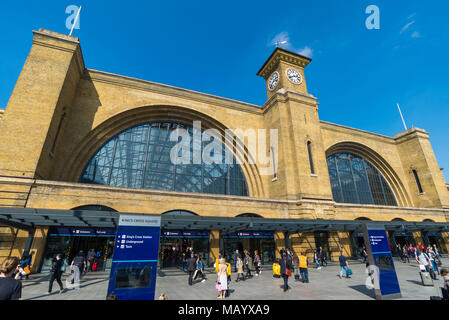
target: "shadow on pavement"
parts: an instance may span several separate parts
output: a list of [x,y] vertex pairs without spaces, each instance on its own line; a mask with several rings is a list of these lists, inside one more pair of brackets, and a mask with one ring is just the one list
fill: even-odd
[[375,299],[375,295],[374,290],[370,289],[369,289],[364,285],[357,285],[355,286],[349,286],[349,288],[351,288],[374,299]]

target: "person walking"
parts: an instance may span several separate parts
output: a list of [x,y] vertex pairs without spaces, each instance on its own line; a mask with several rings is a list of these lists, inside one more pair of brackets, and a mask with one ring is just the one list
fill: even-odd
[[326,266],[327,268],[327,260],[326,255],[322,247],[320,245],[319,250],[319,254],[321,262],[321,266]]
[[242,258],[240,254],[238,249],[236,249],[235,252],[232,257],[234,262],[234,271],[237,272],[237,259],[238,257]]
[[287,254],[284,250],[282,258],[279,260],[280,270],[282,276],[284,280],[284,284],[283,289],[284,292],[288,292],[288,281],[289,275],[290,277],[292,273],[291,271],[293,268],[291,260],[287,257]]
[[237,260],[236,264],[237,268],[237,277],[236,281],[237,283],[240,279],[244,281],[245,279],[243,268],[243,262],[239,255],[238,257],[237,255]]
[[307,256],[304,255],[304,252],[301,252],[299,258],[299,268],[301,276],[302,282],[305,283],[309,283],[308,272],[308,260]]
[[196,280],[197,276],[201,274],[202,280],[201,282],[205,282],[207,280],[205,275],[204,272],[204,265],[203,263],[200,255],[197,255],[196,264],[197,268],[195,272],[195,274],[193,280]]
[[196,260],[194,256],[189,256],[191,257],[187,259],[186,263],[187,267],[187,271],[189,275],[188,282],[189,286],[193,285],[193,276],[197,267],[196,264]]
[[363,245],[362,250],[363,263],[366,263],[368,256],[368,255],[365,245]]
[[261,262],[260,257],[257,250],[255,250],[254,253],[254,262],[255,272],[256,276],[259,276],[261,272],[260,270],[260,266]]
[[343,250],[341,250],[341,253],[339,257],[340,267],[341,267],[339,275],[340,279],[342,278],[344,270],[346,273],[346,278],[350,278],[349,273],[349,264],[344,254]]
[[403,262],[406,263],[407,260],[407,263],[410,263],[409,256],[408,252],[407,247],[405,244],[402,249]]
[[251,270],[253,270],[253,261],[248,251],[246,251],[245,254],[244,262],[244,266],[246,271],[246,273],[245,277],[248,279],[253,277],[251,274]]
[[90,250],[87,255],[87,264],[86,273],[92,271],[92,267],[95,261],[96,255],[95,249],[90,249]]
[[436,244],[433,244],[433,250],[435,254],[435,259],[438,265],[440,266],[442,265],[441,258],[438,248],[437,248]]
[[429,245],[427,249],[427,255],[428,255],[431,262],[431,266],[436,274],[440,274],[438,273],[440,272],[437,264],[435,260],[436,255],[435,254],[431,246]]
[[63,285],[61,279],[62,274],[63,264],[62,254],[57,254],[55,259],[53,261],[51,266],[50,273],[51,277],[50,278],[49,285],[48,294],[51,294],[54,280],[56,280],[60,288],[60,292],[58,293],[62,294],[64,291]]
[[320,270],[321,268],[320,261],[320,257],[318,248],[316,248],[314,254],[314,261],[316,265],[317,270]]
[[228,274],[228,270],[227,272],[228,266],[224,258],[220,258],[222,259],[219,259],[219,266],[217,276],[217,285],[220,289],[220,293],[218,297],[218,299],[224,299],[226,296],[226,292],[228,289],[227,282]]
[[78,254],[76,255],[72,261],[71,265],[72,267],[75,266],[77,267],[79,271],[78,274],[75,270],[74,274],[74,277],[72,281],[72,283],[77,282],[80,280],[83,274],[83,272],[87,265],[83,250],[80,250]]
[[419,265],[423,265],[426,271],[430,273],[431,269],[430,270],[431,262],[431,261],[426,253],[420,247],[419,251],[419,255],[418,253],[415,258]]
[[21,298],[22,288],[22,284],[20,280],[14,279],[14,273],[18,271],[19,259],[16,257],[9,257],[5,259],[0,267],[0,300],[18,300]]

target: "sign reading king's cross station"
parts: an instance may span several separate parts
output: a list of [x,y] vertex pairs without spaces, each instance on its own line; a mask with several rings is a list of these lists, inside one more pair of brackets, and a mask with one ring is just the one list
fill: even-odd
[[157,270],[157,265],[161,219],[160,216],[142,215],[120,215],[118,229],[116,235],[112,265],[108,289],[108,295],[114,293],[119,300],[154,300]]

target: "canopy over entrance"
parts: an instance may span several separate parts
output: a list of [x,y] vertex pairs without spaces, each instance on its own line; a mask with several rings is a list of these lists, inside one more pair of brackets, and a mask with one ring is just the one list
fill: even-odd
[[[170,215],[161,215],[161,229],[192,230],[219,230],[225,233],[230,233],[240,231],[285,231],[291,233],[308,232],[317,230],[324,231],[350,231],[361,232],[361,224],[367,221],[341,220],[314,220],[292,219],[269,219],[253,217],[235,217],[229,218],[223,217]],[[96,211],[86,210],[61,210],[18,208],[0,208],[0,224],[30,231],[39,226],[79,227],[98,228],[117,228],[119,212]],[[369,221],[370,224],[378,224],[384,226],[388,231],[407,232],[424,231],[436,233],[449,231],[449,223],[394,221]],[[125,214],[139,214],[137,213],[121,213]]]

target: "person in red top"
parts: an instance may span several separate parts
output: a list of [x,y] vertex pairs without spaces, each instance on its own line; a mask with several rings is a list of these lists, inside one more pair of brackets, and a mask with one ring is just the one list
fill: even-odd
[[420,242],[419,246],[421,250],[425,250],[425,248],[423,244],[421,243]]

